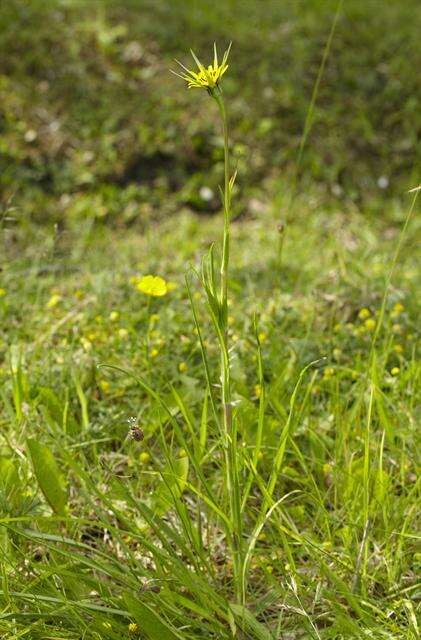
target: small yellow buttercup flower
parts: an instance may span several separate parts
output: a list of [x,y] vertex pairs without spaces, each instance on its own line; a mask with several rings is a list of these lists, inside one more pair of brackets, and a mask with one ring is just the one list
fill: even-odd
[[129,632],[133,634],[137,632],[139,628],[137,624],[132,622],[132,623],[129,624],[128,627]]
[[217,55],[216,44],[214,44],[214,56],[213,63],[207,67],[203,65],[192,50],[191,51],[192,56],[198,67],[198,72],[190,70],[177,60],[176,61],[185,72],[186,73],[178,73],[172,70],[173,73],[188,83],[188,88],[204,88],[211,92],[212,92],[214,88],[219,86],[219,81],[228,68],[227,62],[231,46],[231,43],[225,52],[222,59],[221,64],[219,64]]
[[360,309],[358,316],[361,319],[367,319],[371,314],[370,310],[367,308],[364,308]]
[[150,460],[150,454],[147,452],[141,452],[139,456],[139,461],[142,463],[148,463]]
[[105,380],[101,380],[99,383],[99,385],[101,389],[104,393],[108,393],[109,389],[110,389],[110,385],[109,381]]
[[60,301],[61,300],[61,296],[58,294],[53,294],[47,303],[46,307],[49,309],[54,308]]
[[400,372],[400,368],[396,366],[392,368],[390,372],[392,376],[397,376]]
[[141,278],[136,282],[136,286],[139,291],[148,295],[156,297],[161,297],[167,294],[168,289],[166,281],[160,276],[146,275]]
[[364,323],[365,328],[370,331],[374,330],[376,326],[376,323],[374,319],[370,318],[368,318]]
[[399,302],[397,302],[394,306],[391,313],[391,317],[394,318],[399,316],[404,310],[404,306]]
[[188,367],[186,363],[184,362],[180,362],[178,366],[180,372],[183,373],[187,371],[188,369]]

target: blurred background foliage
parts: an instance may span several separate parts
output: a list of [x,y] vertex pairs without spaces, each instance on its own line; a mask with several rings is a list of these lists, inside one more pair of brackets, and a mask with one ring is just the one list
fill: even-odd
[[[232,39],[231,66],[223,86],[230,103],[234,161],[239,171],[238,215],[258,208],[259,198],[272,199],[283,195],[295,177],[298,151],[309,104],[337,6],[336,0],[227,0],[223,2],[183,0],[6,0],[0,7],[0,184],[2,205],[12,202],[20,219],[37,223],[54,222],[66,225],[90,218],[121,226],[169,215],[183,207],[208,213],[219,209],[217,186],[222,175],[222,140],[214,134],[217,115],[204,92],[190,92],[169,72],[174,56],[188,65],[190,46],[206,61],[214,39],[222,51]],[[315,184],[322,198],[342,200],[347,207],[399,196],[417,183],[421,156],[420,134],[421,56],[421,3],[417,0],[382,2],[375,0],[345,0],[342,8],[319,90],[311,129],[298,172],[301,190]]]

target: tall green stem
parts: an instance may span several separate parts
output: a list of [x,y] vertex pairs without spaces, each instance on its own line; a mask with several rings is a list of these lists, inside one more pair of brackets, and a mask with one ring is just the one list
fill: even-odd
[[222,122],[224,141],[224,186],[223,197],[224,219],[222,253],[220,275],[220,317],[222,342],[221,347],[221,379],[223,412],[222,419],[223,424],[227,490],[229,498],[232,523],[232,546],[234,579],[236,587],[236,595],[238,602],[244,602],[244,584],[242,567],[243,559],[241,500],[238,467],[236,426],[233,418],[232,407],[230,367],[228,336],[228,286],[230,243],[230,215],[231,193],[229,147],[227,114],[223,98],[220,90],[215,88],[213,95],[218,105]]

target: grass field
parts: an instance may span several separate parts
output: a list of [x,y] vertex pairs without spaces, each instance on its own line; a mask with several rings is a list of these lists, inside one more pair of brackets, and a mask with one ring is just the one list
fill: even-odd
[[[143,24],[133,3],[106,2],[78,22],[72,2],[58,3],[50,15],[42,4],[13,2],[0,13],[8,40],[8,72],[0,80],[4,94],[4,163],[0,247],[0,636],[8,639],[139,640],[296,640],[419,639],[419,435],[420,367],[417,351],[419,303],[417,191],[417,150],[411,145],[392,161],[391,140],[416,137],[417,127],[403,117],[409,107],[404,98],[379,148],[352,109],[347,115],[348,131],[340,127],[340,93],[334,93],[335,67],[323,64],[323,52],[345,64],[352,53],[344,54],[341,4],[311,2],[304,11],[270,2],[267,16],[255,3],[228,4],[226,25],[214,16],[216,33],[234,38],[230,67],[223,79],[232,129],[230,136],[231,168],[224,164],[224,144],[217,106],[203,90],[185,91],[181,80],[154,77],[171,55],[187,61],[185,38],[194,36],[201,49],[212,14],[206,4],[157,2],[155,14],[145,2]],[[282,94],[290,132],[279,131],[276,104],[268,115],[261,96],[253,99],[252,77],[239,81],[246,64],[234,47],[244,54],[265,33],[258,86],[275,57],[273,23],[290,23],[301,66],[320,42],[308,90],[298,94],[299,114]],[[131,61],[119,59],[133,38],[150,34],[150,76],[144,71],[140,83],[153,85],[143,103],[143,130],[130,110],[133,85],[127,84],[126,104],[112,95],[131,74]],[[42,48],[62,35],[61,62],[87,83],[87,93],[79,95],[65,74],[59,77],[60,101],[52,89],[38,95],[36,109],[25,92],[38,85],[52,64]],[[405,19],[416,5],[409,1],[379,17],[383,26],[399,14],[410,53],[415,39]],[[229,233],[231,250],[226,294],[220,285],[221,241]],[[105,88],[94,113],[95,82],[112,69],[115,76]],[[17,16],[29,30],[22,29],[14,52],[10,15]],[[23,41],[34,42],[31,62],[16,55]],[[101,43],[84,67],[83,60],[93,32]],[[99,112],[112,106],[114,115],[95,133]],[[357,22],[363,6],[353,1],[344,16]],[[41,125],[48,103],[60,126]],[[332,162],[326,167],[324,133],[330,129]],[[217,183],[231,224],[225,230]],[[227,180],[236,166],[240,175],[231,190]],[[253,11],[261,31],[253,29],[246,12]],[[79,45],[69,46],[76,27],[81,31]],[[317,36],[299,53],[307,31]],[[402,55],[394,64],[411,75]],[[359,151],[352,143],[353,135],[364,137]],[[329,81],[317,91],[317,73]],[[377,113],[382,127],[389,115]],[[21,82],[32,63],[32,76]],[[294,81],[290,69],[285,89]],[[375,12],[367,7],[369,25]],[[323,108],[331,94],[333,107]]]

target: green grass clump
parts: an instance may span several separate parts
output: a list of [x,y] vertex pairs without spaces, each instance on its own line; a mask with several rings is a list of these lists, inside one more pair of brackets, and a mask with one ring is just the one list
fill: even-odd
[[[234,575],[224,527],[230,522],[229,502],[224,497],[224,463],[198,340],[182,275],[189,262],[198,266],[197,250],[217,239],[219,224],[184,212],[143,237],[101,230],[81,238],[48,238],[41,229],[35,242],[9,259],[2,275],[2,389],[1,438],[2,544],[1,629],[5,637],[104,638],[132,637],[137,623],[137,637],[230,638],[235,627],[242,637],[417,638],[415,599],[417,587],[416,518],[416,414],[419,367],[416,357],[416,271],[413,257],[416,223],[411,221],[389,290],[374,353],[369,358],[399,229],[380,220],[373,223],[357,212],[346,218],[338,211],[311,207],[298,199],[283,250],[284,269],[278,269],[277,210],[231,225],[232,248],[229,338],[232,345],[233,400],[238,423],[237,448],[242,486],[254,481],[243,513],[244,545],[253,543],[248,565],[247,611],[235,603]],[[218,351],[197,284],[192,284],[192,293],[213,380],[217,385]],[[261,530],[256,528],[279,447],[283,456],[273,497],[274,508]],[[166,296],[150,298],[136,288],[140,274],[159,273],[170,285]],[[96,365],[106,361],[143,376],[147,386],[126,375]],[[264,426],[257,468],[251,463],[259,424]],[[141,442],[128,438],[132,416],[144,433]],[[255,313],[258,317],[259,349],[256,345]],[[303,374],[303,369],[314,360],[320,361]]]

